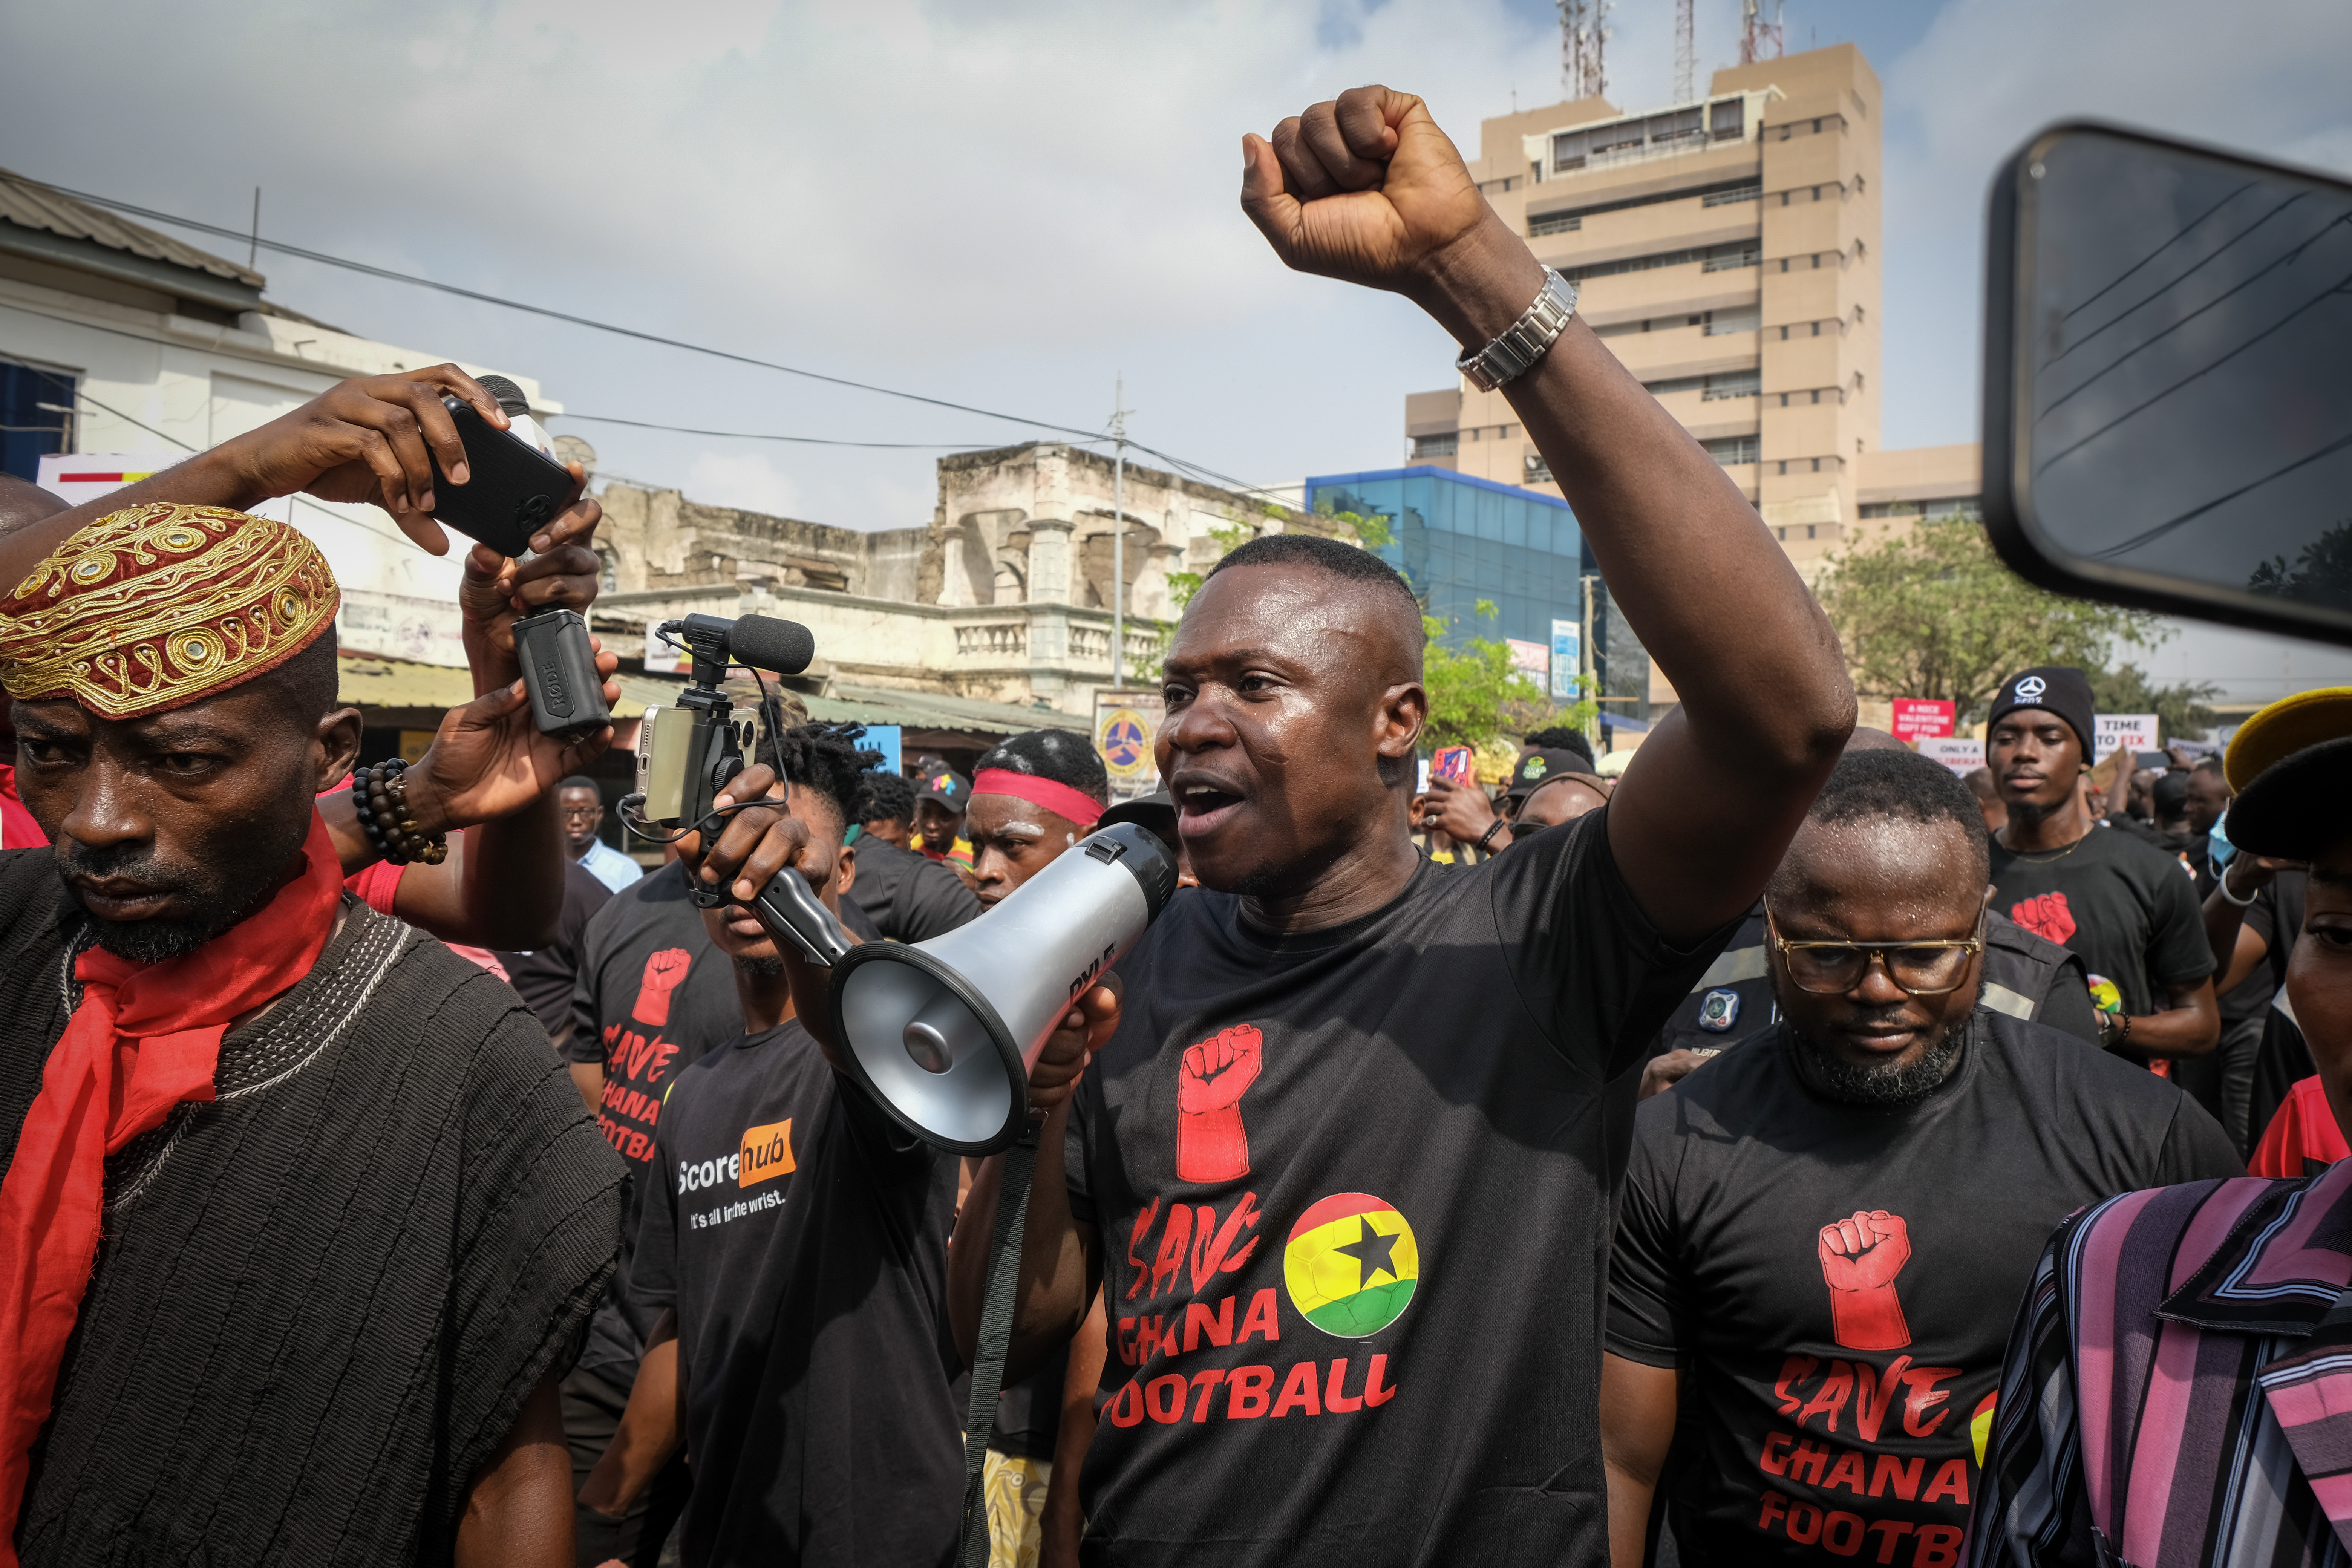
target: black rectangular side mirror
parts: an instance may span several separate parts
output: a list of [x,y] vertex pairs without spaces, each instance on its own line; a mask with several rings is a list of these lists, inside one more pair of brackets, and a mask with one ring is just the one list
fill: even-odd
[[2042,132],[2006,163],[1992,186],[1989,228],[1983,442],[1985,523],[1997,552],[2020,574],[2053,591],[2300,637],[2352,644],[2352,183],[2103,124],[2064,123]]

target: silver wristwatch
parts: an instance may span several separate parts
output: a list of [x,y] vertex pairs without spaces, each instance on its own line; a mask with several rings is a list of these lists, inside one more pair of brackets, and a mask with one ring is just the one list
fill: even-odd
[[1492,392],[1512,381],[1533,366],[1563,331],[1575,312],[1579,295],[1577,286],[1547,266],[1545,289],[1517,322],[1476,353],[1464,355],[1456,361],[1456,369],[1481,392]]

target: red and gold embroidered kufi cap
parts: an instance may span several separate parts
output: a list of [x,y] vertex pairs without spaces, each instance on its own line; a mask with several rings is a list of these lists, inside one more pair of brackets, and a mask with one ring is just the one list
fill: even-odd
[[178,709],[268,672],[302,650],[331,626],[340,603],[339,586],[317,545],[286,524],[225,509],[153,502],[111,514],[78,530],[0,602],[0,686],[20,701],[68,697],[102,719],[126,719]]

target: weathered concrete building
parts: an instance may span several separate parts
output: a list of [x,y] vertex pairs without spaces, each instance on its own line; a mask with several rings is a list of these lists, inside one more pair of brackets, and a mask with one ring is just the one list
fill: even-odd
[[1172,613],[1170,574],[1205,571],[1225,548],[1211,531],[1330,530],[1313,516],[1130,463],[1125,469],[1123,506],[1115,510],[1112,459],[1057,442],[1031,444],[940,458],[938,504],[929,526],[866,532],[690,502],[676,490],[648,490],[614,481],[603,489],[607,585],[595,608],[596,627],[617,639],[688,613],[779,615],[811,626],[819,656],[801,685],[818,693],[914,690],[1088,714],[1095,691],[1110,686],[1115,518],[1126,519],[1119,583],[1128,620],[1122,671],[1129,676],[1154,655],[1163,620]]

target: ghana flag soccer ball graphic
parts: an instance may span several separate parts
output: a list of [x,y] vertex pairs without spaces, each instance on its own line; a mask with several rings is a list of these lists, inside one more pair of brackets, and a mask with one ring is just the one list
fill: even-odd
[[1310,1206],[1295,1224],[1286,1244],[1284,1262],[1286,1284],[1294,1306],[1309,1322],[1327,1332],[1347,1338],[1365,1337],[1384,1329],[1402,1313],[1414,1294],[1419,1276],[1419,1258],[1413,1232],[1402,1215],[1384,1200],[1361,1193],[1328,1195]]

